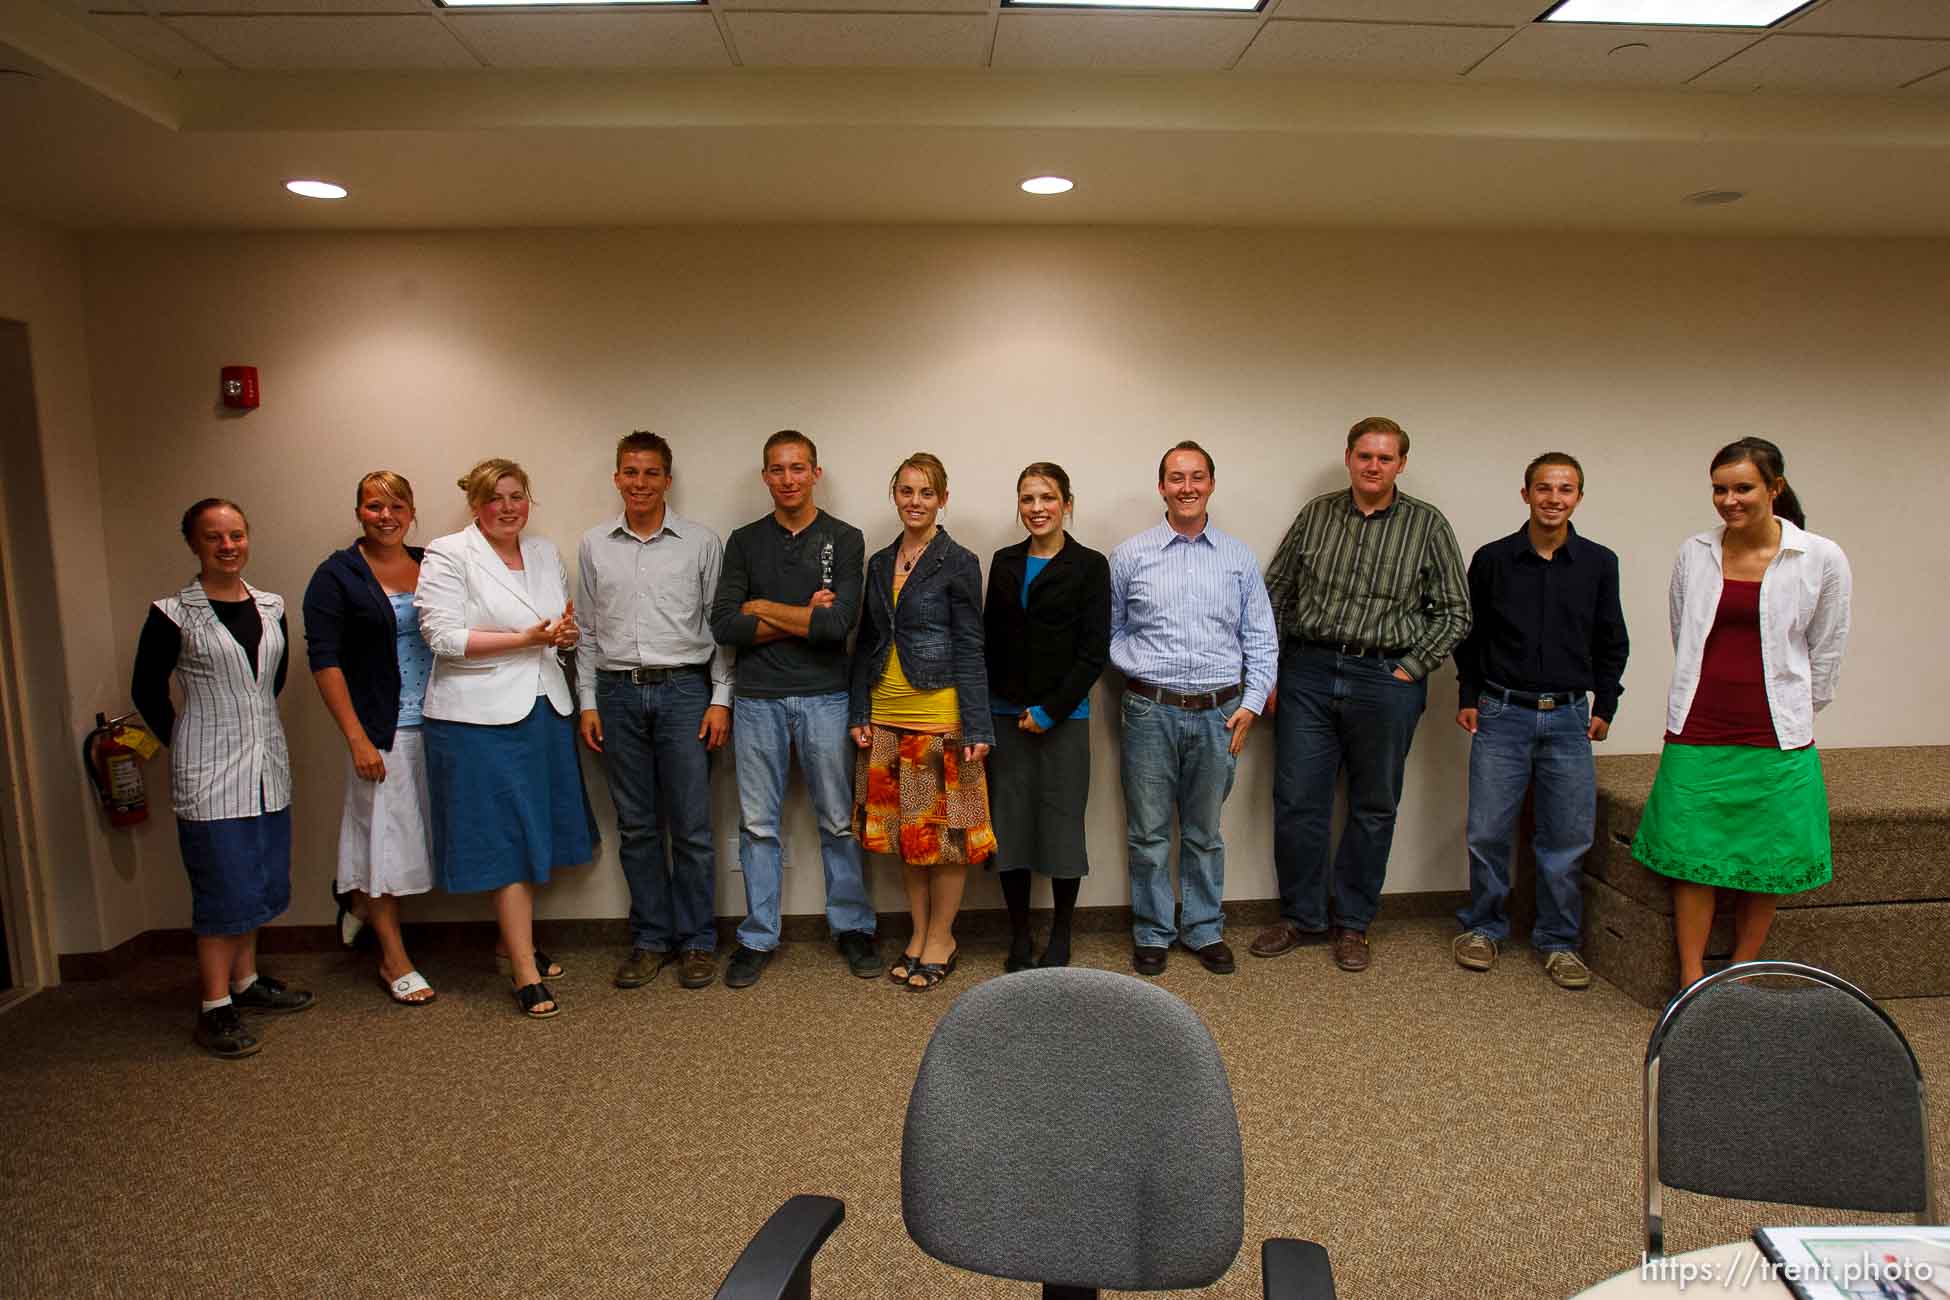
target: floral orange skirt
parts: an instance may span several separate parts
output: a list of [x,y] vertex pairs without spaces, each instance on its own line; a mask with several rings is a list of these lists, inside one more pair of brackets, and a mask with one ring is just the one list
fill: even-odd
[[866,851],[897,855],[910,865],[977,865],[992,855],[997,845],[991,823],[984,763],[962,761],[960,736],[916,732],[876,722],[870,747],[859,751],[856,761],[854,831]]

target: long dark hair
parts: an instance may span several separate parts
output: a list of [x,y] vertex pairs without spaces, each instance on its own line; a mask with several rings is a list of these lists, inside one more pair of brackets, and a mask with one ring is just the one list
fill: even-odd
[[1787,482],[1783,453],[1773,442],[1757,437],[1745,437],[1728,444],[1715,453],[1708,472],[1729,465],[1744,462],[1752,463],[1766,486],[1772,491],[1778,485],[1779,490],[1773,501],[1772,510],[1776,516],[1787,519],[1800,528],[1806,528],[1805,513],[1791,485]]

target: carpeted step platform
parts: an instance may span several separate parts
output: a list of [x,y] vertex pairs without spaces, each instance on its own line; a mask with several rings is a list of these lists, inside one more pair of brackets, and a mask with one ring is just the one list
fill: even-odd
[[[1830,802],[1835,872],[1829,885],[1784,897],[1763,956],[1811,963],[1832,970],[1878,997],[1950,994],[1950,746],[1826,750],[1821,756]],[[1597,837],[1584,865],[1584,955],[1593,970],[1646,1006],[1661,1007],[1678,986],[1668,881],[1635,861],[1629,849],[1657,770],[1657,754],[1598,758]],[[1717,916],[1708,955],[1724,958],[1732,947],[1730,920]]]

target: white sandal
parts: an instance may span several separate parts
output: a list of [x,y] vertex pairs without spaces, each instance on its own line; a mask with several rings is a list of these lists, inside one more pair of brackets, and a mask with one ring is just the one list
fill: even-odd
[[[424,1006],[436,1000],[437,994],[433,993],[430,983],[415,969],[396,979],[389,981],[381,974],[380,981],[395,1002],[407,1006]],[[430,995],[419,999],[411,995],[426,991]]]

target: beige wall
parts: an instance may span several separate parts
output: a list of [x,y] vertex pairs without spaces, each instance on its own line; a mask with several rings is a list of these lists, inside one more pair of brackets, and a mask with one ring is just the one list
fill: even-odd
[[[724,533],[768,508],[755,468],[763,435],[790,424],[821,442],[824,504],[883,545],[895,532],[885,481],[909,449],[935,449],[952,471],[951,531],[982,556],[1014,540],[1013,475],[1029,459],[1060,459],[1076,479],[1079,538],[1104,550],[1156,519],[1155,460],[1169,442],[1196,435],[1217,455],[1214,519],[1267,557],[1301,501],[1342,483],[1341,434],[1360,415],[1394,415],[1417,439],[1402,486],[1446,509],[1466,552],[1521,523],[1520,467],[1545,448],[1579,453],[1591,478],[1579,525],[1623,555],[1627,612],[1636,644],[1612,751],[1657,748],[1669,662],[1662,595],[1676,543],[1712,522],[1704,465],[1720,441],[1754,431],[1781,442],[1816,529],[1840,540],[1856,566],[1856,638],[1820,739],[1827,746],[1940,742],[1947,706],[1919,680],[1950,632],[1945,606],[1918,588],[1943,497],[1950,244],[1211,232],[756,228],[387,236],[103,237],[85,244],[86,302],[100,462],[115,499],[108,570],[118,691],[147,602],[191,574],[174,522],[187,501],[214,492],[245,502],[254,523],[253,581],[297,600],[315,563],[354,535],[349,493],[361,470],[393,466],[420,488],[423,541],[464,522],[454,475],[485,453],[518,456],[535,474],[537,528],[571,556],[580,531],[616,509],[608,477],[613,439],[634,426],[664,431],[677,445],[677,507]],[[1394,891],[1462,888],[1466,737],[1454,727],[1454,672],[1443,669],[1414,751],[1389,883]],[[300,662],[283,704],[299,776],[294,922],[325,921],[344,754]],[[1271,896],[1270,725],[1253,735],[1227,815],[1231,897]],[[1099,707],[1086,905],[1125,897],[1113,710]],[[151,926],[181,926],[188,909],[166,816],[138,834]],[[626,907],[608,831],[604,858],[544,895],[553,915],[620,915]],[[789,822],[787,911],[818,911],[820,879],[810,816],[796,794]],[[743,912],[729,763],[717,777],[721,912]],[[264,408],[240,420],[216,413],[219,366],[260,366]],[[485,915],[480,900],[435,900],[416,909],[446,916]],[[893,871],[875,869],[881,906],[902,907]],[[591,788],[607,826],[609,807],[593,766]],[[985,880],[973,904],[997,904]]]
[[0,227],[0,317],[23,324],[31,363],[31,400],[18,390],[9,395],[4,462],[7,491],[5,542],[13,664],[22,677],[27,762],[19,777],[31,801],[36,832],[26,846],[37,867],[56,951],[88,951],[110,946],[154,924],[132,844],[103,830],[79,764],[79,743],[97,710],[117,710],[126,696],[126,673],[118,660],[106,596],[108,560],[83,321],[79,255],[71,239],[25,228]]

